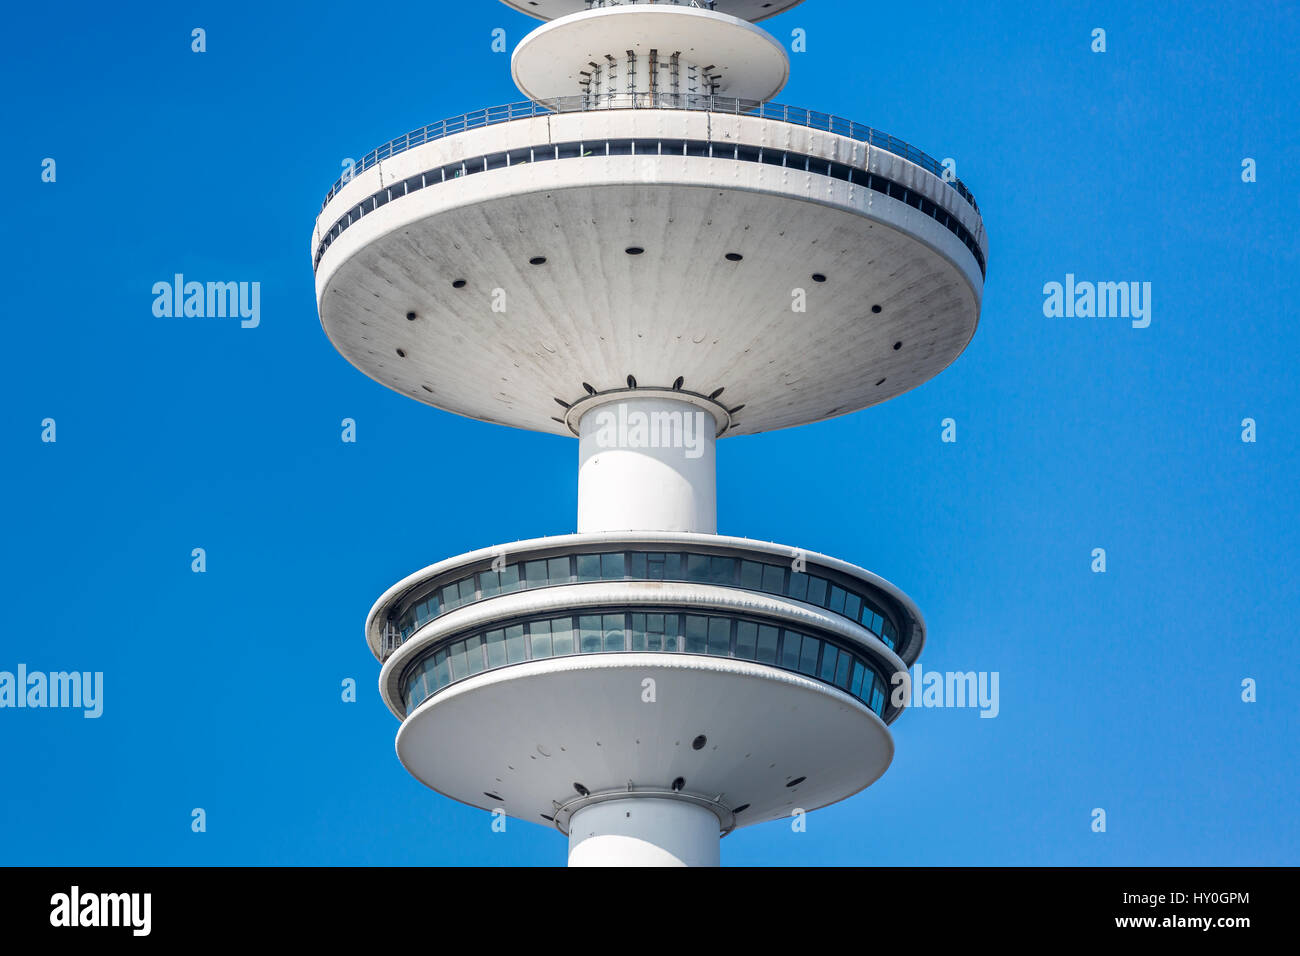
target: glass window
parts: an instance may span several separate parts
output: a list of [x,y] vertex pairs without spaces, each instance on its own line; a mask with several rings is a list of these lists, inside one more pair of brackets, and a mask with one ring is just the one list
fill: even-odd
[[817,639],[805,635],[801,644],[799,664],[798,670],[810,676],[815,676],[821,642]]
[[679,553],[666,553],[664,557],[664,580],[684,580],[682,561],[682,555]]
[[632,151],[632,144],[631,140],[610,140],[608,143],[608,155],[631,155]]
[[827,580],[814,576],[809,576],[807,602],[821,606],[825,606],[827,593]]
[[506,566],[500,574],[501,593],[509,593],[522,589],[521,570],[521,565],[517,563]]
[[460,606],[460,600],[458,587],[454,582],[443,587],[440,592],[440,604],[447,610],[451,610]]
[[548,581],[547,563],[544,559],[530,560],[524,564],[524,571],[525,587],[532,588],[546,585]]
[[779,630],[776,626],[760,625],[758,631],[758,642],[756,659],[760,662],[772,664],[776,663],[778,644]]
[[849,685],[850,673],[850,666],[853,662],[850,656],[845,652],[841,650],[838,655],[838,658],[834,680],[835,684],[841,688],[847,690]]
[[647,645],[647,649],[651,651],[658,651],[665,650],[664,643],[664,614],[648,614],[644,615]]
[[796,572],[792,570],[789,577],[789,585],[787,593],[791,597],[801,601],[806,599],[808,583],[808,576],[800,572]]
[[506,662],[505,637],[504,630],[497,629],[488,632],[485,636],[487,651],[487,667],[492,668],[504,666]]
[[647,651],[646,615],[641,613],[631,613],[630,618],[630,650],[635,651]]
[[881,629],[882,619],[880,615],[872,610],[868,608],[863,611],[862,620],[863,625],[873,632],[879,635]]
[[646,554],[643,552],[632,552],[630,556],[629,577],[635,580],[645,580],[647,576],[647,567]]
[[547,565],[548,584],[565,584],[570,582],[571,575],[570,570],[570,561],[568,556],[548,558]]
[[535,660],[548,658],[552,656],[551,632],[551,621],[546,621],[530,622],[528,626],[531,649],[531,658]]
[[530,149],[526,148],[510,150],[508,154],[509,164],[512,166],[527,163],[530,159]]
[[850,688],[850,692],[856,697],[861,697],[863,680],[867,672],[861,661],[855,660],[853,664],[852,682]]
[[784,582],[785,572],[783,567],[775,565],[765,565],[763,567],[762,590],[772,593],[780,594],[784,592]]
[[861,612],[862,600],[860,596],[848,592],[845,602],[844,614],[853,620],[858,620]]
[[605,580],[622,580],[625,575],[625,554],[621,552],[601,554],[601,577]]
[[730,656],[731,619],[721,617],[710,617],[709,621],[707,650],[709,654],[717,656]]
[[707,582],[709,577],[708,571],[709,567],[708,556],[696,554],[687,554],[686,559],[686,580],[693,582]]
[[709,579],[711,583],[723,585],[734,585],[736,570],[736,560],[732,558],[713,556],[709,562]]
[[873,687],[870,707],[879,715],[883,714],[884,704],[884,693],[879,681],[875,681]]
[[462,606],[466,604],[474,602],[477,598],[477,589],[475,577],[472,575],[467,578],[461,579],[458,583],[460,602]]
[[467,667],[464,640],[452,645],[449,649],[449,660],[451,667],[451,680],[459,680],[465,678],[469,673]]
[[492,597],[499,593],[500,588],[498,575],[496,571],[489,570],[479,574],[478,579],[479,589],[484,598]]
[[507,658],[508,662],[512,664],[522,662],[527,659],[523,625],[513,625],[505,629]]
[[708,630],[708,618],[697,615],[685,615],[685,653],[702,654],[706,653]]
[[665,651],[676,652],[682,650],[681,637],[681,616],[676,614],[664,614],[663,619],[663,645]]
[[483,635],[476,635],[466,639],[465,643],[466,663],[468,672],[472,675],[481,672],[484,668]]
[[797,670],[798,666],[802,636],[795,632],[786,629],[783,636],[781,666],[790,670]]
[[736,627],[736,640],[735,657],[753,661],[756,657],[758,625],[752,622],[739,621]]
[[572,617],[552,619],[551,623],[552,643],[554,656],[560,656],[575,653],[575,640]]
[[830,595],[827,605],[828,609],[837,614],[843,614],[845,606],[845,602],[846,594],[845,590],[837,586],[832,585],[830,588]]
[[665,555],[661,553],[647,553],[645,557],[647,563],[646,580],[664,580],[664,567]]
[[595,581],[600,579],[600,556],[596,554],[579,554],[577,558],[577,577],[579,582]]
[[740,571],[740,588],[758,591],[761,587],[763,566],[757,562],[749,561],[742,561]]
[[829,644],[825,644],[823,649],[821,667],[818,675],[822,681],[832,682],[835,676],[836,664],[836,660],[838,653],[837,648]]
[[884,641],[892,651],[896,646],[897,632],[892,622],[885,620],[883,622],[880,635]]
[[596,653],[602,649],[602,638],[601,619],[599,615],[583,615],[579,617],[580,653]]
[[625,615],[621,613],[602,615],[602,629],[604,633],[604,652],[620,652],[626,650]]
[[408,696],[413,707],[418,705],[427,695],[424,672],[421,665],[408,679]]

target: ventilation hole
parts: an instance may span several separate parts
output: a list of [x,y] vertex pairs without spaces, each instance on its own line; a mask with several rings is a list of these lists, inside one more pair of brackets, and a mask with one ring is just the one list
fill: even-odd
[[800,776],[788,782],[786,785],[787,788],[791,788],[796,786],[800,784],[806,780],[806,776]]
[[396,354],[400,357],[405,358],[407,353],[401,348],[396,348]]
[[746,407],[744,403],[729,410],[730,414],[734,415],[738,413]]
[[571,407],[570,403],[568,403],[561,399],[555,396],[554,400],[557,404],[566,409]]
[[582,784],[578,782],[574,782],[573,787],[578,794],[584,797],[589,795],[590,791]]
[[684,777],[679,777],[674,779],[671,785],[671,789],[675,792],[679,792],[684,788],[685,782]]
[[539,266],[545,264],[547,261],[546,257],[542,256],[532,257],[529,261],[530,265]]
[[673,390],[681,390],[684,384],[684,376],[678,376],[674,381],[672,386]]
[[552,417],[551,420],[558,423],[563,425],[566,424],[564,420],[557,417]]
[[423,389],[430,394],[434,393],[433,389],[426,385],[421,385],[422,390]]
[[747,803],[734,808],[733,813],[738,815],[746,810],[751,806]]
[[738,262],[743,260],[743,255],[736,253],[733,252],[725,254],[725,259],[734,262]]
[[628,255],[635,256],[643,254],[644,250],[642,247],[636,246],[630,246],[624,250]]
[[872,313],[878,314],[882,311],[882,307],[878,304],[874,304],[871,308]]
[[901,349],[902,345],[901,341],[894,343],[893,348],[896,352]]
[[633,389],[637,388],[637,383],[635,377],[629,373],[626,380],[628,387]]
[[884,384],[886,380],[886,378],[883,378],[874,384],[878,387]]
[[540,814],[541,818],[550,822],[554,822],[554,817],[546,814]]
[[586,390],[588,394],[593,395],[597,394],[597,390],[592,386],[588,383],[584,382],[582,384],[584,389]]
[[484,792],[484,796],[488,797],[490,799],[503,802],[503,798],[497,794],[488,792]]
[[417,314],[413,311],[408,311],[406,314],[406,319],[409,321],[413,321],[417,318]]
[[692,742],[692,748],[697,751],[702,749],[707,743],[707,739],[705,735],[698,735]]
[[826,281],[826,275],[819,273],[814,273],[811,277],[814,282],[822,283]]
[[713,391],[709,396],[710,400],[714,400],[723,393],[726,387],[721,387]]
[[467,285],[467,281],[463,279],[457,279],[452,282],[453,287],[457,289],[463,288]]

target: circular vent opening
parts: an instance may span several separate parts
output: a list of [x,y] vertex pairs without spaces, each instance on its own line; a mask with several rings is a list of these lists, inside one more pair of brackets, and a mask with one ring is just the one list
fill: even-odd
[[799,776],[790,781],[785,785],[788,789],[796,786],[800,784],[806,780],[806,776]]
[[692,741],[692,748],[697,751],[701,750],[707,743],[707,738],[705,735],[701,734]]
[[675,792],[679,792],[684,788],[685,782],[684,777],[679,777],[674,779],[671,785],[671,789]]

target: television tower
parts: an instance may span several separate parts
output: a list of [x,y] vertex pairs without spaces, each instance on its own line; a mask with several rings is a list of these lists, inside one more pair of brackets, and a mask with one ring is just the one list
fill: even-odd
[[[977,204],[951,169],[893,137],[837,117],[772,103],[788,78],[785,49],[755,23],[800,1],[505,0],[543,22],[516,46],[510,69],[529,102],[478,111],[416,130],[372,152],[329,191],[311,242],[321,322],[333,345],[364,374],[412,399],[468,418],[578,438],[577,532],[496,546],[440,561],[401,580],[376,601],[365,624],[384,700],[401,722],[395,745],[401,764],[431,789],[469,805],[552,827],[568,836],[570,865],[718,864],[720,837],[737,828],[813,810],[856,794],[882,775],[893,758],[891,676],[911,666],[925,643],[922,614],[902,591],[868,570],[824,554],[716,533],[715,454],[717,439],[816,422],[877,404],[930,380],[963,352],[979,320],[987,244]],[[528,495],[528,463],[518,463],[519,494]]]

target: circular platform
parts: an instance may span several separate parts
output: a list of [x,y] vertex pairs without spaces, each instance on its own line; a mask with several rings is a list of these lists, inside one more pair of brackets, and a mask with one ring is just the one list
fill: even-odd
[[[670,5],[637,5],[596,9],[543,25],[526,36],[515,49],[511,63],[512,76],[519,89],[532,100],[542,102],[583,92],[582,82],[609,65],[619,77],[616,93],[632,92],[626,86],[633,81],[637,92],[710,93],[768,102],[782,90],[789,76],[789,61],[784,49],[770,34],[744,20],[698,8]],[[693,64],[698,86],[689,90],[685,74],[670,85],[650,65],[652,54],[660,68],[666,66],[674,53],[685,63]]]
[[[803,0],[716,0],[713,7],[716,11],[749,21],[756,22],[776,15],[798,5]],[[549,20],[592,9],[591,0],[502,0],[506,5],[535,18]]]
[[[410,150],[351,182],[322,212],[317,232],[333,241],[318,254],[317,289],[322,325],[336,348],[367,375],[409,397],[468,417],[557,434],[571,434],[563,409],[589,392],[625,388],[629,374],[641,385],[665,389],[681,378],[683,388],[706,396],[722,388],[733,416],[727,435],[759,432],[822,420],[880,403],[929,380],[957,358],[976,330],[983,281],[979,246],[955,230],[983,233],[977,212],[935,176],[872,147],[802,127],[679,110],[624,110],[571,114],[505,123]],[[438,183],[397,198],[397,189],[363,200],[379,181],[394,182],[453,153],[492,149],[473,175],[451,176],[443,166]],[[801,150],[746,146],[744,141],[778,135]],[[595,155],[595,150],[645,150],[647,145],[676,155]],[[812,151],[840,152],[845,164],[805,158]],[[663,132],[656,138],[617,139],[650,125]],[[881,169],[911,189],[881,185]],[[689,138],[710,124],[713,144]],[[526,146],[546,137],[574,142]],[[698,141],[706,155],[682,155]],[[366,203],[365,214],[341,229]]]
[[888,769],[894,749],[890,732],[876,715],[847,695],[799,676],[740,661],[681,656],[623,654],[565,658],[522,664],[467,680],[430,699],[404,722],[397,736],[396,751],[406,769],[430,788],[463,803],[549,826],[561,808],[584,790],[589,793],[681,790],[732,810],[737,827],[789,816],[795,808],[810,810],[841,800],[870,785]]

